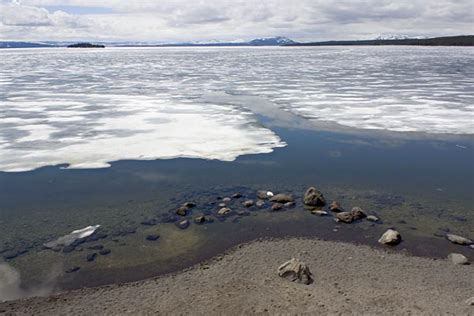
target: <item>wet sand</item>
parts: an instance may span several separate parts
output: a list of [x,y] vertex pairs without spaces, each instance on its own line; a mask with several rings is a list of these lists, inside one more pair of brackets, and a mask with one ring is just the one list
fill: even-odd
[[[389,252],[359,245],[311,239],[291,238],[292,239],[260,240],[239,246],[206,262],[180,272],[138,282],[94,288],[85,288],[48,297],[36,298],[0,303],[2,313],[46,315],[69,314],[206,314],[273,314],[277,313],[306,314],[468,314],[474,313],[474,306],[468,306],[465,301],[474,295],[474,265],[454,265],[451,261],[410,256],[401,253]],[[294,283],[279,277],[276,272],[278,265],[293,257],[298,258],[306,263],[313,274],[314,283],[307,285]]]

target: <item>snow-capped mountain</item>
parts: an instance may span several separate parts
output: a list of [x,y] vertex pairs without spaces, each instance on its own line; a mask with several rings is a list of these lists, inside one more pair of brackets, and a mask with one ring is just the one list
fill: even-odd
[[410,37],[405,35],[397,34],[384,34],[386,35],[381,35],[376,38],[376,40],[402,40],[412,38]]
[[279,37],[274,37],[260,38],[252,40],[248,43],[249,45],[256,46],[269,46],[276,45],[274,46],[283,45],[296,44],[297,42],[285,37],[283,37],[277,36]]

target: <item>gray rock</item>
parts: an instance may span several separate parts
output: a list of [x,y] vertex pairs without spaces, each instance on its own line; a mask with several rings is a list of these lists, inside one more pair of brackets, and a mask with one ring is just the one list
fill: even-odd
[[146,236],[146,240],[151,241],[155,241],[159,239],[160,235],[158,234],[150,234]]
[[310,212],[315,215],[324,216],[328,215],[328,212],[326,211],[318,210],[314,210]]
[[264,200],[259,199],[255,204],[257,208],[264,208],[266,203],[265,202]]
[[248,208],[253,206],[254,205],[254,201],[252,200],[247,200],[242,203],[243,206]]
[[368,215],[366,219],[369,221],[376,222],[380,221],[379,220],[379,218],[373,215]]
[[269,199],[275,195],[270,191],[260,190],[258,191],[257,192],[257,197],[260,199],[264,200]]
[[381,237],[378,241],[379,243],[387,245],[395,245],[401,242],[401,236],[398,231],[392,229],[388,229]]
[[309,187],[311,188],[308,188],[304,195],[303,201],[304,200],[304,205],[315,207],[321,207],[326,205],[326,201],[322,193],[314,187]]
[[230,214],[232,210],[231,209],[227,207],[225,207],[221,208],[218,212],[218,215],[224,216]]
[[450,259],[454,264],[459,265],[465,265],[469,263],[468,259],[463,255],[458,253],[451,253],[448,255],[448,259]]
[[230,197],[226,197],[221,200],[226,203],[227,203],[231,201],[231,198]]
[[352,214],[349,212],[340,212],[336,214],[336,221],[340,222],[349,223],[353,222],[354,218]]
[[186,216],[188,212],[189,210],[190,212],[190,208],[186,206],[182,206],[180,207],[176,210],[176,214],[180,216]]
[[271,207],[271,210],[274,211],[278,211],[282,209],[283,208],[283,204],[279,203],[273,203]]
[[334,201],[329,205],[329,209],[331,212],[340,213],[338,212],[343,212],[345,211],[342,207],[339,202],[335,201]]
[[284,207],[289,208],[293,208],[296,204],[295,202],[291,201],[292,202],[288,202],[284,203]]
[[293,202],[294,200],[293,196],[292,196],[288,194],[279,193],[281,194],[277,194],[270,198],[270,201],[284,204],[285,203],[289,202]]
[[458,235],[452,234],[447,234],[446,236],[448,240],[452,242],[453,243],[463,245],[469,245],[473,243],[472,240],[469,239]]
[[364,218],[367,216],[365,212],[359,207],[353,207],[351,211],[351,215],[352,215],[354,220],[356,220]]
[[312,283],[313,279],[312,280],[312,275],[309,269],[306,264],[294,258],[286,262],[279,266],[278,271],[278,275],[291,281],[306,284],[306,285]]

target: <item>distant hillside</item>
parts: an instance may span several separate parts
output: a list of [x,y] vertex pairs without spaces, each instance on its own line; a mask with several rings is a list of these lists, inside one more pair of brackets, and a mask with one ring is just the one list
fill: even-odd
[[288,38],[284,37],[275,37],[271,38],[263,38],[255,39],[247,43],[251,46],[276,46],[283,45],[298,44],[298,43]]
[[308,43],[304,43],[288,44],[288,46],[339,46],[362,45],[405,45],[428,46],[474,46],[474,35],[468,35],[464,36],[438,37],[433,38],[419,39],[386,39],[364,40],[335,41],[313,42]]

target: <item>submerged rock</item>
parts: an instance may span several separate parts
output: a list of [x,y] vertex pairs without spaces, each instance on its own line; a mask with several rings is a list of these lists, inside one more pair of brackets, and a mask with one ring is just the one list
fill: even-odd
[[255,204],[257,208],[264,208],[266,205],[265,201],[260,199],[255,203]]
[[107,255],[111,253],[111,250],[107,248],[104,248],[100,250],[99,253],[99,254],[103,255]]
[[392,229],[388,229],[381,237],[378,241],[379,243],[387,245],[395,245],[401,242],[401,236],[398,231]]
[[249,216],[250,214],[250,212],[245,210],[240,210],[236,212],[238,216]]
[[172,223],[176,222],[179,218],[177,216],[167,213],[161,215],[161,222],[166,223]]
[[44,247],[49,248],[54,248],[58,246],[69,246],[71,245],[78,240],[86,238],[94,234],[96,231],[100,226],[101,225],[95,225],[93,226],[89,226],[82,229],[76,230],[67,235],[61,237],[53,241],[44,244]]
[[242,197],[242,194],[240,193],[236,193],[231,196],[231,197],[235,199],[238,199]]
[[190,226],[190,222],[187,220],[185,219],[176,223],[177,227],[181,229],[185,229],[189,227]]
[[193,208],[197,205],[195,203],[191,202],[185,202],[182,206],[189,208]]
[[86,260],[89,262],[91,262],[95,260],[97,256],[97,253],[90,253],[92,254],[88,254],[86,257]]
[[453,243],[461,245],[469,245],[473,243],[472,240],[469,239],[458,235],[452,234],[446,234],[447,239]]
[[80,270],[80,267],[76,266],[72,266],[74,267],[68,268],[69,269],[65,270],[65,273],[69,274],[70,273],[76,272]]
[[243,206],[248,208],[253,206],[254,205],[254,201],[252,200],[247,200],[242,203]]
[[305,284],[309,284],[313,281],[311,272],[310,271],[306,264],[294,258],[286,262],[279,266],[278,271],[278,275],[291,281]]
[[450,259],[454,264],[459,265],[465,265],[469,263],[468,259],[463,255],[458,253],[451,253],[448,255],[448,259]]
[[176,214],[180,216],[186,216],[190,210],[190,208],[186,206],[182,206],[180,207],[176,210]]
[[155,241],[159,239],[160,235],[158,234],[150,234],[146,236],[146,240],[151,241]]
[[270,198],[270,201],[284,204],[285,203],[289,202],[293,202],[294,200],[293,196],[292,196],[288,194],[279,193],[281,194],[277,194]]
[[314,187],[309,187],[311,188],[308,188],[304,195],[304,196],[303,200],[305,205],[315,207],[321,207],[326,205],[326,201],[322,193]]
[[264,200],[269,199],[274,196],[273,192],[270,191],[260,190],[258,191],[257,192],[257,197],[260,199]]
[[335,201],[333,201],[329,206],[329,210],[332,212],[338,213],[340,212],[344,212],[344,210],[340,204],[339,202]]
[[14,259],[15,258],[19,255],[17,251],[12,250],[8,250],[3,253],[3,258],[6,260]]
[[154,218],[150,218],[143,220],[141,223],[142,225],[149,226],[157,225],[158,224],[158,220]]
[[230,197],[226,197],[221,200],[226,203],[227,203],[231,201],[231,198]]
[[93,250],[100,250],[104,248],[104,246],[100,244],[96,244],[98,245],[89,246],[88,249]]

